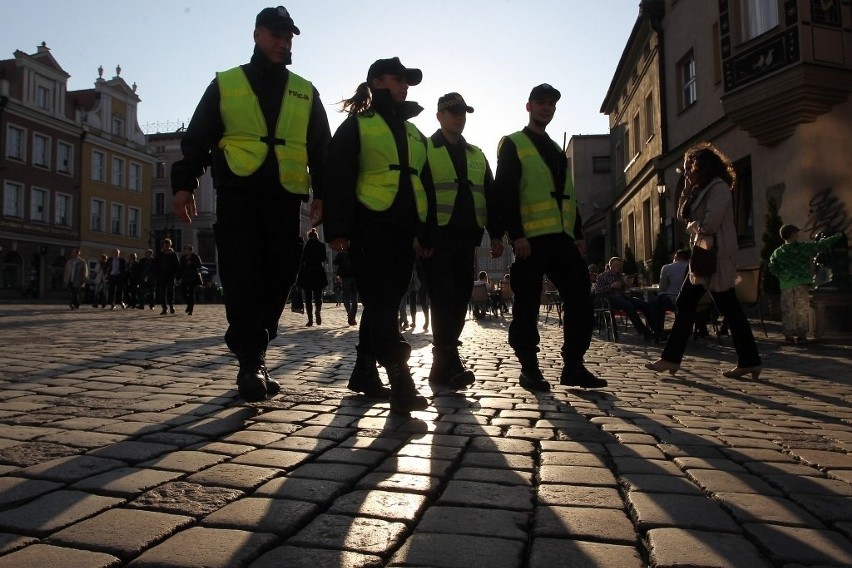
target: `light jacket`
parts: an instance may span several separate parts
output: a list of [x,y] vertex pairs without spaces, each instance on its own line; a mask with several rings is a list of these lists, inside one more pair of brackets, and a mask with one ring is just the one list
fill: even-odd
[[[385,120],[377,113],[370,116],[357,116],[361,148],[359,160],[359,172],[356,184],[356,194],[359,201],[367,208],[373,211],[384,211],[391,207],[399,188],[400,178],[399,154],[393,135]],[[421,133],[412,123],[405,121],[405,127],[408,135],[409,171],[405,173],[409,175],[414,192],[417,213],[421,222],[425,222],[428,208],[426,192],[420,177],[427,160],[426,146]]]
[[702,189],[704,195],[698,194],[691,208],[690,218],[698,222],[697,232],[690,237],[690,244],[709,249],[715,244],[717,251],[717,268],[715,273],[709,277],[701,277],[689,272],[690,283],[703,285],[711,292],[722,292],[735,287],[737,272],[736,267],[739,248],[736,227],[734,222],[732,193],[730,188],[721,178],[715,178]]
[[220,110],[224,126],[224,134],[218,144],[226,159],[228,166],[235,175],[242,177],[250,176],[262,166],[271,146],[274,150],[279,166],[279,181],[284,188],[293,194],[308,195],[310,182],[307,166],[307,131],[311,110],[313,90],[311,83],[290,71],[274,135],[269,135],[266,121],[256,95],[253,91],[242,67],[236,67],[216,74],[221,96]]
[[437,225],[446,226],[450,221],[460,184],[467,185],[472,193],[477,224],[481,229],[485,226],[487,214],[484,186],[486,171],[486,159],[482,150],[475,146],[468,144],[465,149],[465,153],[467,165],[467,180],[459,180],[447,147],[437,148],[430,137],[427,141],[427,154],[436,192],[437,214]]
[[552,173],[532,142],[523,132],[519,131],[508,136],[515,146],[523,173],[520,184],[521,220],[525,236],[532,237],[563,232],[574,238],[574,228],[577,216],[575,192],[570,173],[566,176],[561,203],[555,198],[555,183]]

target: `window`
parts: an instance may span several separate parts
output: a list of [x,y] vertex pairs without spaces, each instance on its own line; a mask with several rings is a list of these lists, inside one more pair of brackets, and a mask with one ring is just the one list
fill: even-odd
[[610,156],[593,156],[592,161],[592,167],[593,173],[610,173]]
[[123,187],[124,183],[124,160],[120,158],[114,157],[112,158],[111,177],[112,185]]
[[646,143],[650,141],[655,134],[655,118],[653,98],[653,94],[649,93],[645,99],[645,119]]
[[36,103],[37,107],[43,110],[51,110],[51,93],[49,89],[43,86],[36,86]]
[[91,221],[90,228],[92,231],[103,232],[104,228],[104,219],[105,205],[103,200],[97,199],[91,199]]
[[34,134],[33,139],[33,164],[42,167],[48,167],[50,163],[50,141],[48,137],[40,134]]
[[112,134],[118,136],[123,137],[124,133],[124,123],[123,119],[116,115],[114,115],[112,119]]
[[111,207],[111,211],[110,232],[114,235],[120,235],[123,233],[124,213],[124,205],[112,203]]
[[140,229],[141,209],[134,207],[128,207],[128,236],[138,238],[140,235]]
[[778,0],[740,0],[741,11],[742,15],[742,35],[743,41],[747,41],[765,33],[778,26],[779,22]]
[[686,109],[697,101],[696,74],[694,55],[691,51],[678,65],[678,72],[679,82],[681,86],[680,110]]
[[55,216],[54,223],[59,226],[71,227],[71,196],[66,194],[58,193],[55,196]]
[[131,163],[129,167],[129,190],[137,192],[141,192],[142,174],[142,169],[140,164]]
[[156,179],[165,179],[166,175],[166,162],[156,162]]
[[640,153],[643,145],[642,140],[640,122],[640,116],[638,112],[634,115],[633,122],[633,146],[634,154]]
[[3,215],[9,217],[23,218],[23,186],[12,182],[5,182],[4,189]]
[[7,141],[7,157],[14,158],[20,160],[25,160],[24,146],[25,132],[23,129],[13,126],[9,126]]
[[59,141],[57,147],[57,171],[64,173],[71,173],[73,170],[73,145]]
[[154,215],[165,215],[165,193],[156,193],[155,196]]
[[43,223],[48,221],[47,199],[47,191],[42,189],[33,188],[31,191],[30,218],[32,221],[43,222]]
[[105,155],[103,152],[93,151],[92,158],[92,180],[101,182],[105,182]]

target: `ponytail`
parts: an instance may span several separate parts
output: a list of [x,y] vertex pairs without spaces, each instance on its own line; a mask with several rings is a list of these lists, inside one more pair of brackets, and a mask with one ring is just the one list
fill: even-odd
[[350,116],[362,114],[366,111],[370,109],[372,100],[369,88],[367,82],[362,82],[357,88],[354,94],[351,98],[341,101],[342,109],[343,112],[347,112]]

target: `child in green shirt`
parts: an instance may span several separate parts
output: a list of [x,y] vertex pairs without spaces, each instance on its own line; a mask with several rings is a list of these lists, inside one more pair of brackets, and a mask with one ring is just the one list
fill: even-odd
[[806,344],[808,326],[809,302],[808,290],[813,278],[811,262],[815,254],[830,249],[841,237],[841,233],[819,241],[799,242],[799,230],[796,226],[788,224],[781,227],[780,236],[785,242],[772,253],[768,267],[769,271],[779,279],[781,294],[782,331],[788,343]]

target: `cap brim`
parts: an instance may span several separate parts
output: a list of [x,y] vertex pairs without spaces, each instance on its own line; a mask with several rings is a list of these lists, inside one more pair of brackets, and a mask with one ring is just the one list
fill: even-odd
[[407,82],[409,86],[414,86],[419,84],[422,80],[423,75],[421,69],[408,68],[405,72],[405,77]]
[[445,109],[438,109],[445,111],[454,112],[463,111],[467,113],[474,113],[474,108],[469,106],[461,105],[454,105],[454,106],[443,108]]
[[265,27],[271,31],[277,32],[284,31],[291,31],[295,35],[300,35],[300,31],[298,27],[294,25],[274,25],[270,26],[270,25],[261,24],[262,27]]

